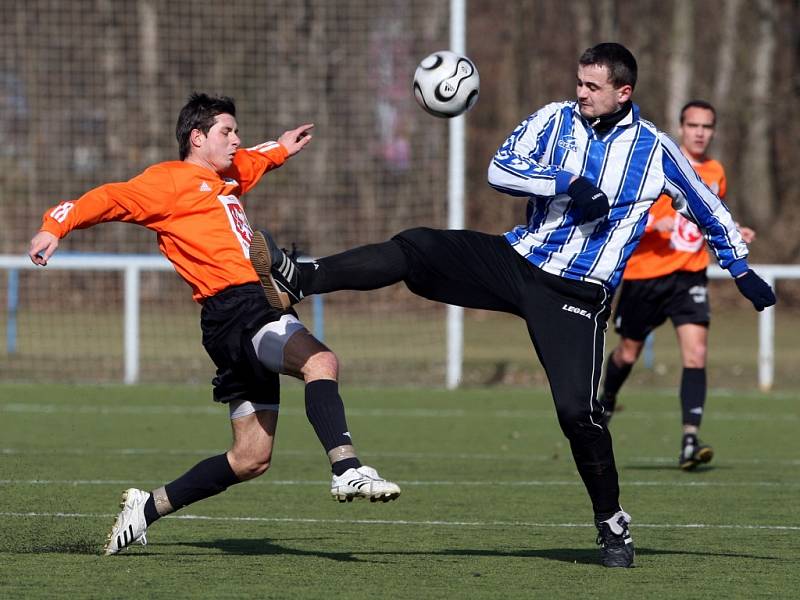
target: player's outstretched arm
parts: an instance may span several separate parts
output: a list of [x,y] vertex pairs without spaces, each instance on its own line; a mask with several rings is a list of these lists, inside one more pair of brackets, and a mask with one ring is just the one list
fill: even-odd
[[776,298],[774,292],[769,284],[758,276],[752,269],[748,269],[746,272],[736,277],[735,282],[741,294],[750,300],[756,310],[760,312],[776,303]]
[[46,266],[49,259],[57,249],[60,240],[52,233],[45,231],[39,231],[31,240],[29,251],[29,256],[34,264]]
[[304,124],[296,128],[285,132],[277,140],[287,151],[289,158],[299,152],[311,141],[312,137],[310,131],[314,126],[314,124]]

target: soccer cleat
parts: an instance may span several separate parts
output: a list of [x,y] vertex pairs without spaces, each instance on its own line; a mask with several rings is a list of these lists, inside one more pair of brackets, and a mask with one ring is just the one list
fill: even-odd
[[135,542],[145,545],[147,544],[146,535],[147,526],[144,514],[144,505],[151,494],[135,488],[129,488],[123,492],[120,504],[121,509],[110,532],[107,537],[104,549],[104,555],[111,555],[116,554]]
[[699,440],[695,434],[684,434],[682,442],[682,449],[679,458],[679,467],[683,470],[687,471],[694,470],[699,464],[710,462],[715,454],[712,447],[704,444]]
[[601,564],[606,567],[622,567],[626,568],[633,567],[635,552],[628,526],[632,520],[630,516],[621,509],[609,519],[595,523],[598,530],[598,534],[596,542],[600,547],[601,559]]
[[266,231],[255,231],[250,247],[250,260],[258,276],[269,303],[272,307],[283,311],[302,300],[304,296],[299,284],[299,268],[296,262],[282,250],[278,247],[271,235]]
[[331,486],[331,496],[340,502],[349,502],[356,498],[369,498],[371,502],[387,502],[395,499],[400,495],[401,491],[398,485],[380,477],[374,468],[367,466],[362,466],[358,468],[351,468],[341,475],[333,475]]

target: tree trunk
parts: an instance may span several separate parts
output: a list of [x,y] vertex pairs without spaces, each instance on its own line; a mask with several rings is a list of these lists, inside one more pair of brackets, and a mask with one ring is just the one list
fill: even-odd
[[775,23],[777,12],[774,0],[758,0],[758,36],[752,51],[752,73],[749,79],[751,83],[749,93],[749,112],[746,124],[745,142],[742,150],[744,158],[742,165],[742,207],[751,218],[755,226],[765,229],[773,220],[776,204],[773,174],[772,145],[772,112],[770,108],[770,96],[773,89],[773,73],[775,49]]
[[671,33],[671,51],[669,61],[669,81],[667,95],[666,112],[662,126],[665,131],[676,133],[681,108],[689,99],[690,84],[693,76],[694,47],[693,43],[694,31],[692,4],[691,0],[675,0]]
[[735,45],[738,40],[740,33],[737,28],[741,6],[741,0],[725,0],[721,23],[720,42],[718,48],[716,64],[717,65],[711,102],[715,107],[718,117],[718,121],[723,120],[723,125],[717,128],[715,133],[714,154],[723,165],[727,164],[727,154],[725,144],[725,123],[730,121],[724,117],[732,114],[731,90],[735,63]]
[[143,141],[143,162],[150,164],[158,161],[160,157],[159,142],[162,138],[162,125],[157,117],[161,116],[160,105],[158,76],[160,71],[159,64],[159,58],[160,54],[158,28],[158,16],[151,0],[141,0],[138,4],[141,77],[142,85],[141,106],[144,118],[143,125],[146,131],[146,136]]

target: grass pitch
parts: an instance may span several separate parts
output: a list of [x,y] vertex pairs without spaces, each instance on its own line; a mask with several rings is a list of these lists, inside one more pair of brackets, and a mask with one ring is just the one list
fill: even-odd
[[211,402],[208,387],[156,387],[0,385],[0,597],[297,598],[720,598],[792,597],[800,587],[800,509],[800,458],[796,433],[800,420],[800,402],[795,395],[710,394],[702,437],[715,447],[717,455],[708,468],[689,474],[678,471],[679,407],[674,392],[630,391],[620,399],[625,407],[612,424],[624,508],[632,514],[637,568],[607,570],[598,565],[590,507],[548,397],[543,391],[495,388],[448,393],[440,390],[343,389],[350,427],[363,459],[403,486],[403,496],[390,504],[339,504],[329,499],[327,462],[303,413],[301,387],[286,386],[272,469],[265,476],[190,507],[152,526],[147,547],[136,546],[113,558],[99,555],[122,490],[132,485],[150,490],[172,479],[206,456],[223,451],[231,439],[225,409]]

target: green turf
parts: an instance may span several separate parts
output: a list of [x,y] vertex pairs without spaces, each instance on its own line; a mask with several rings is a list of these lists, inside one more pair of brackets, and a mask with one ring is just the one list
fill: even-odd
[[[377,293],[341,292],[326,297],[324,339],[341,359],[343,380],[352,385],[437,387],[445,382],[446,354],[445,306],[427,302],[392,308],[363,299]],[[64,308],[57,312],[25,308],[19,313],[16,353],[8,353],[5,343],[0,343],[0,381],[119,383],[123,376],[123,347],[121,305],[113,303],[100,309]],[[545,374],[536,358],[523,321],[510,315],[468,309],[465,313],[463,383],[468,386],[505,385],[544,386]],[[141,382],[208,383],[214,368],[200,343],[197,306],[185,297],[183,304],[163,306],[144,303],[141,316],[140,373]],[[758,388],[758,314],[748,306],[733,307],[721,301],[713,303],[709,350],[709,385],[745,391]],[[800,389],[800,346],[796,341],[800,335],[800,311],[792,305],[779,305],[775,313],[774,389],[783,391]],[[659,387],[676,386],[680,376],[680,358],[672,325],[667,324],[656,331],[653,369],[646,369],[643,360],[632,373],[631,384]],[[298,304],[301,319],[311,328],[315,326],[311,302]],[[0,297],[0,341],[6,338],[6,318]],[[609,351],[618,339],[610,326],[606,344]],[[410,293],[397,286],[395,292],[410,301]],[[715,289],[711,300],[720,296],[724,289]]]
[[191,507],[151,527],[149,544],[106,559],[99,552],[122,489],[130,485],[151,489],[175,477],[202,458],[225,449],[230,437],[225,410],[211,403],[206,387],[76,387],[33,385],[0,385],[0,598],[50,597],[245,598],[716,598],[792,597],[800,587],[800,513],[800,456],[797,443],[800,403],[793,394],[757,395],[711,393],[703,432],[718,454],[707,470],[688,474],[677,470],[678,404],[671,392],[629,392],[613,426],[624,508],[632,514],[637,569],[608,571],[598,565],[589,505],[545,393],[501,388],[450,393],[436,390],[344,390],[350,425],[363,458],[403,486],[403,495],[393,504],[339,504],[328,499],[326,461],[303,414],[301,387],[287,384],[272,469],[263,477]]

